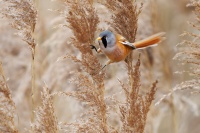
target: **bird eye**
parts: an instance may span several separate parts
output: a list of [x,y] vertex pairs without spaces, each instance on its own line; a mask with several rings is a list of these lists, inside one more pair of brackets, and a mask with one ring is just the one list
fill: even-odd
[[103,42],[105,49],[107,47],[107,43],[106,36],[103,36],[102,39],[102,44]]

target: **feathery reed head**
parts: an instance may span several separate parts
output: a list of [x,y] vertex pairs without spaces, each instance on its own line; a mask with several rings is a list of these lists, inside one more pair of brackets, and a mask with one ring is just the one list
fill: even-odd
[[121,118],[123,125],[122,131],[125,132],[138,132],[142,133],[144,130],[146,122],[147,114],[149,112],[150,106],[154,98],[156,91],[156,87],[157,81],[155,81],[147,94],[140,94],[141,83],[140,82],[140,69],[139,71],[140,65],[140,57],[134,67],[134,71],[132,67],[132,63],[128,63],[127,66],[129,78],[129,85],[125,85],[120,81],[122,88],[124,91],[126,96],[126,100],[125,104],[120,106]]
[[6,78],[5,78],[1,62],[0,63],[0,132],[4,132],[17,133],[18,131],[15,126],[14,118],[16,109],[15,104],[12,99],[11,93],[6,82]]
[[[187,40],[184,40],[180,43],[177,45],[182,48],[181,49],[174,57],[175,60],[178,60],[185,64],[190,66],[190,71],[185,71],[194,76],[190,79],[192,80],[185,81],[176,85],[171,92],[162,96],[156,103],[156,105],[158,105],[173,94],[174,93],[180,91],[188,90],[193,93],[194,92],[200,93],[200,87],[199,89],[200,83],[200,44],[200,35],[196,33],[193,32],[196,31],[200,31],[199,27],[200,25],[200,19],[199,21],[200,15],[200,2],[196,0],[191,0],[189,5],[187,6],[191,6],[195,8],[194,13],[196,19],[194,22],[192,21],[189,22],[189,25],[195,30],[192,32],[185,31],[181,36],[187,37],[191,38]],[[184,71],[180,72],[183,73],[183,72]]]
[[31,125],[32,127],[32,131],[30,132],[39,133],[43,132],[50,133],[57,133],[58,131],[58,124],[53,105],[53,97],[49,92],[48,88],[45,85],[43,92],[41,93],[42,101],[42,106],[37,109],[35,113],[36,119],[36,121]]
[[[198,78],[200,75],[200,44],[199,46],[200,40],[200,35],[196,33],[190,32],[185,32],[181,35],[184,36],[186,36],[192,38],[192,40],[183,40],[179,45],[183,46],[183,50],[176,54],[174,58],[175,59],[179,60],[184,63],[189,64],[191,67],[192,65],[192,71],[190,71],[190,74],[192,74],[196,76]],[[199,21],[200,15],[200,3],[199,1],[191,0],[191,3],[187,5],[195,7],[194,13],[196,18],[197,19],[193,22],[189,22],[189,24],[194,30],[198,32],[200,31],[199,27],[200,25],[200,19]]]
[[112,17],[112,21],[108,23],[114,28],[115,32],[122,35],[131,42],[134,42],[137,30],[137,26],[138,16],[140,14],[142,6],[138,9],[137,5],[135,0],[117,0],[119,1],[114,0],[110,0],[103,3],[113,14]]
[[86,0],[73,2],[66,0],[66,4],[69,8],[69,14],[66,18],[66,20],[69,24],[69,28],[73,31],[74,35],[72,39],[72,44],[77,48],[78,48],[82,55],[81,59],[76,59],[78,58],[72,55],[67,55],[67,57],[71,59],[75,62],[79,63],[80,68],[84,71],[81,72],[77,72],[71,82],[77,84],[77,91],[71,92],[65,92],[66,95],[74,97],[82,102],[86,104],[87,108],[86,111],[87,111],[86,115],[87,119],[81,119],[79,123],[67,124],[67,128],[72,127],[73,131],[82,132],[103,132],[107,133],[108,129],[106,119],[107,119],[106,114],[106,106],[104,100],[104,82],[105,72],[103,71],[99,73],[102,67],[98,60],[92,53],[90,46],[94,41],[94,37],[97,27],[98,22],[99,24],[99,19],[93,6],[93,2],[90,0]]
[[76,1],[76,2],[68,0],[65,0],[65,3],[67,7],[69,7],[68,13],[66,17],[66,21],[69,23],[69,27],[73,32],[75,37],[72,37],[72,42],[76,48],[77,47],[81,52],[90,53],[91,53],[90,44],[92,44],[94,41],[94,37],[96,29],[97,31],[97,26],[99,22],[99,19],[94,7],[93,6],[93,2],[89,0],[85,0],[79,1],[81,0]]
[[[157,80],[153,85],[153,86],[149,92],[144,96],[141,95],[140,92],[141,85],[140,80],[140,57],[138,60],[134,68],[133,65],[133,58],[131,54],[125,60],[127,67],[129,79],[129,83],[130,84],[126,85],[120,81],[122,87],[125,93],[126,97],[126,101],[123,106],[122,104],[120,107],[122,125],[122,132],[138,132],[142,133],[144,130],[146,121],[146,117],[149,110],[149,108],[154,98],[155,92],[156,92],[156,88]],[[121,0],[117,1],[111,0],[104,3],[103,3],[107,8],[113,12],[112,18],[112,22],[107,22],[113,27],[116,32],[122,35],[129,40],[129,41],[134,42],[136,37],[138,16],[140,14],[142,7],[138,8],[135,0]]]
[[33,48],[36,46],[35,41],[33,37],[34,32],[36,24],[37,18],[37,11],[34,6],[32,2],[33,1],[26,0],[28,1],[23,0],[17,1],[19,0],[3,0],[6,5],[7,8],[3,8],[1,11],[2,14],[11,21],[11,25],[14,29],[18,30],[18,35],[29,45]]

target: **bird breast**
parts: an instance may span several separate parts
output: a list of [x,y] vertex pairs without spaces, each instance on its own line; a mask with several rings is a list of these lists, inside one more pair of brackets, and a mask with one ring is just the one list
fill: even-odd
[[118,62],[124,60],[126,57],[128,53],[129,55],[129,51],[126,50],[129,50],[124,47],[122,47],[122,48],[117,46],[116,44],[115,46],[111,47],[105,47],[107,48],[103,47],[100,47],[102,51],[110,60],[114,62]]

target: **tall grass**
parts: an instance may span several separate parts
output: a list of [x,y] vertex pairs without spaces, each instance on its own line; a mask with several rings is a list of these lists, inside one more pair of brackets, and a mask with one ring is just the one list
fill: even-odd
[[15,124],[14,117],[15,119],[16,114],[15,110],[16,110],[15,104],[12,98],[12,96],[6,80],[2,66],[2,64],[0,61],[0,119],[0,131],[3,132],[17,133],[18,132],[17,128]]
[[18,33],[17,33],[21,38],[22,40],[26,42],[29,47],[30,47],[32,56],[31,71],[32,69],[31,78],[32,76],[31,85],[32,91],[31,89],[32,105],[32,114],[31,119],[33,123],[34,119],[34,112],[33,112],[35,108],[34,99],[35,101],[34,93],[35,95],[35,52],[36,42],[34,38],[34,34],[37,18],[37,12],[34,6],[33,1],[28,1],[20,0],[22,1],[10,0],[7,0],[3,1],[7,7],[8,8],[4,8],[1,10],[3,15],[10,20],[10,23],[12,27],[18,31]]
[[195,8],[194,12],[195,18],[195,22],[190,22],[189,20],[188,24],[194,29],[192,29],[193,31],[192,32],[186,31],[182,34],[180,35],[185,38],[188,37],[190,38],[188,40],[184,39],[183,40],[183,41],[176,46],[180,47],[180,51],[174,56],[174,59],[179,61],[185,65],[189,65],[190,66],[190,70],[188,71],[179,71],[179,73],[183,73],[181,74],[187,73],[191,75],[191,80],[184,81],[181,83],[176,85],[171,92],[163,96],[156,104],[158,104],[162,101],[167,97],[171,96],[174,93],[178,91],[184,90],[188,90],[192,92],[199,92],[200,86],[199,88],[200,79],[199,81],[200,71],[200,64],[199,59],[200,61],[200,55],[199,36],[198,32],[196,33],[195,34],[196,30],[199,31],[199,26],[200,8],[200,4],[198,1],[192,0],[191,1],[187,6],[191,6]]

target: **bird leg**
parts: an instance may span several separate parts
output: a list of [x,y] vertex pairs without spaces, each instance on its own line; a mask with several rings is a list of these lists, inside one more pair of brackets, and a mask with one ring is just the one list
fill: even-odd
[[104,66],[103,66],[101,70],[102,70],[108,65],[111,63],[113,63],[113,61],[109,60],[108,60]]
[[90,45],[91,47],[91,49],[96,49],[94,50],[98,53],[97,49],[94,45]]
[[97,51],[97,53],[101,53],[101,49],[99,48]]
[[101,51],[100,47],[98,50],[94,45],[90,45],[91,47],[91,49],[96,49],[94,50],[98,53],[102,52]]

